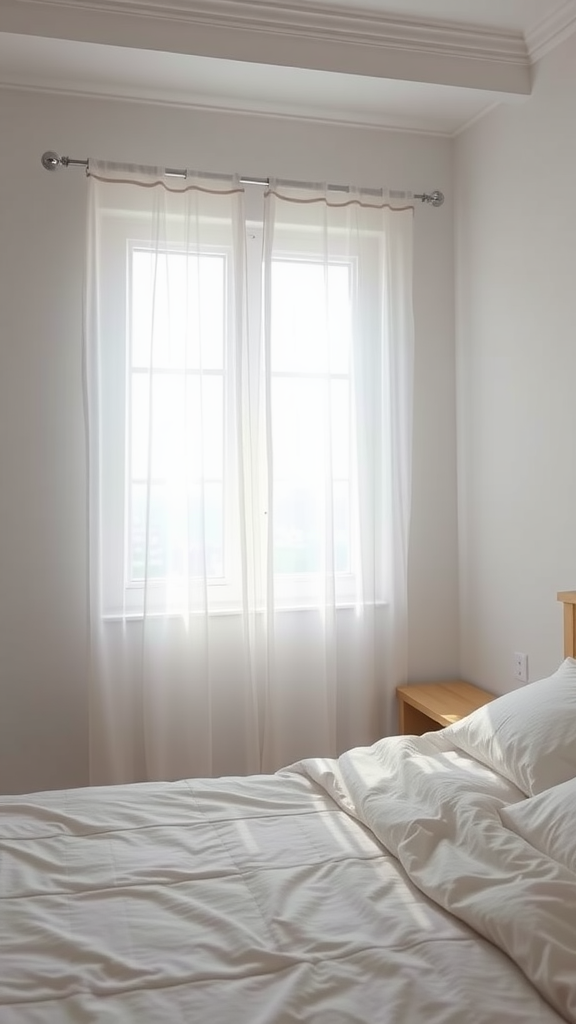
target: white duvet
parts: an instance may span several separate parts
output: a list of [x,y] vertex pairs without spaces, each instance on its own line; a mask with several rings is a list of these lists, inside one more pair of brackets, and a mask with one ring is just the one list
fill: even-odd
[[66,1024],[72,1022],[192,1024],[417,1024],[475,1024],[576,1022],[576,877],[502,825],[498,808],[524,798],[513,785],[451,748],[441,732],[423,737],[386,739],[372,748],[353,750],[336,761],[304,761],[274,776],[79,790],[0,799],[0,1024]]

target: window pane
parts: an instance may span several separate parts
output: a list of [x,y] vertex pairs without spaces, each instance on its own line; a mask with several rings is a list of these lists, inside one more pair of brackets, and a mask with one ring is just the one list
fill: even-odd
[[332,509],[333,537],[328,534],[330,522],[330,511],[325,504],[326,498],[322,485],[300,484],[282,481],[276,484],[274,491],[274,571],[279,574],[297,574],[318,573],[325,569],[326,552],[329,544],[333,545],[334,569],[337,574],[351,572],[350,513],[350,501],[348,481],[335,482],[332,491]]
[[136,246],[131,253],[131,335],[129,568],[131,581],[143,580],[146,568],[149,579],[192,576],[222,577],[224,572],[224,349],[226,314],[226,256],[221,254],[189,254],[177,251],[153,252]]
[[284,574],[318,573],[326,569],[326,551],[333,549],[335,572],[351,572],[350,490],[351,463],[350,386],[349,378],[352,331],[351,300],[351,264],[303,260],[275,260],[272,272],[271,402],[274,461],[274,571]]
[[152,374],[152,381],[149,373],[133,372],[132,377],[131,414],[131,478],[143,480],[147,478],[149,461],[151,479],[167,481],[187,477],[190,481],[203,479],[222,480],[224,457],[224,383],[221,375],[171,374]]
[[[274,471],[274,553],[275,571],[279,573],[306,573],[323,571],[326,546],[333,545],[336,572],[351,572],[350,527],[350,464],[349,384],[347,380],[331,380],[279,377],[272,381]],[[332,508],[327,508],[326,501],[332,501]]]
[[350,264],[326,263],[308,261],[274,260],[272,267],[271,363],[273,372],[319,372],[348,373],[351,340]]
[[312,573],[321,571],[323,560],[323,549],[324,535],[321,496],[318,489],[310,485],[280,482],[274,488],[274,571],[281,574]]
[[188,473],[191,480],[222,480],[224,471],[224,382],[222,376],[193,376],[188,378],[187,395],[187,433],[189,449]]
[[340,573],[348,573],[352,572],[351,554],[350,492],[349,481],[336,481],[333,488],[334,530],[334,550],[335,572]]
[[[198,485],[186,490],[177,491],[165,485],[154,484],[150,487],[148,535],[148,567],[147,578],[160,580],[171,576],[184,577],[188,576],[213,578],[222,578],[224,571],[223,484],[209,481],[202,487]],[[133,583],[145,579],[148,487],[142,483],[133,483],[131,490],[130,531],[130,578]]]
[[350,473],[350,425],[349,380],[332,380],[331,385],[332,470],[334,478],[348,478]]
[[[163,490],[157,486],[151,488],[149,507],[149,523],[147,518],[148,494],[146,484],[133,484],[131,491],[130,544],[130,579],[134,582],[143,580],[147,576],[152,579],[159,579],[166,576],[168,563],[167,523],[166,508]],[[149,558],[146,573],[146,554]],[[149,542],[147,546],[147,526]]]
[[226,257],[218,254],[189,254],[181,252],[161,252],[157,254],[148,250],[136,249],[132,251],[131,272],[131,366],[143,368],[223,369],[224,330],[226,311],[225,276]]
[[273,442],[275,473],[281,478],[290,477],[298,479],[324,477],[326,463],[332,458],[332,474],[339,479],[349,477],[350,449],[349,383],[347,379],[328,380],[293,377],[273,378],[271,391],[272,407]]
[[293,378],[273,378],[271,390],[273,444],[275,475],[280,478],[307,479],[317,479],[319,473],[324,477],[324,459],[328,440],[325,417],[326,383],[320,379]]
[[206,571],[206,578],[220,578],[224,576],[224,530],[223,507],[223,484],[214,482],[206,482],[203,495],[201,486],[192,487],[188,494],[188,574],[194,577],[203,577]]

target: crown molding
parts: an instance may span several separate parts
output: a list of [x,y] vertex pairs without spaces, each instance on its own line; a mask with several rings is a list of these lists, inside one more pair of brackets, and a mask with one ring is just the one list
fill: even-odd
[[47,9],[80,12],[116,17],[122,16],[137,19],[153,19],[195,26],[200,25],[216,29],[244,31],[376,47],[510,64],[527,67],[529,60],[525,42],[521,34],[447,22],[386,16],[373,10],[359,8],[352,10],[336,6],[308,4],[302,0],[271,2],[264,0],[122,0],[15,0],[15,6],[38,12]]
[[429,19],[391,16],[366,8],[346,9],[339,6],[309,4],[302,0],[176,0],[10,0],[17,7],[40,10],[48,8],[105,15],[146,18],[235,30],[245,30],[327,40],[334,40],[466,58],[472,58],[523,65],[536,61],[576,31],[576,0],[567,0],[560,8],[548,15],[526,34],[526,39],[519,33]]
[[309,107],[305,109],[280,109],[275,105],[258,104],[248,101],[242,101],[235,105],[219,101],[196,101],[170,96],[165,97],[144,95],[125,92],[90,90],[47,83],[20,83],[4,82],[0,80],[0,91],[40,94],[117,103],[142,104],[148,107],[161,107],[171,109],[180,109],[211,114],[239,116],[344,128],[348,129],[400,133],[450,139],[458,133],[449,127],[430,126],[425,118],[412,118],[408,121],[404,118],[383,113],[379,118],[360,115],[334,115]]
[[536,25],[526,36],[526,41],[529,59],[533,63],[538,60],[561,43],[576,31],[576,0],[567,0],[563,5]]

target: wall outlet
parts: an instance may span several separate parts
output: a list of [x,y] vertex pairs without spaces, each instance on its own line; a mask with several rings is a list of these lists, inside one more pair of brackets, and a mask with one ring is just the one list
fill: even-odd
[[524,683],[528,682],[528,656],[526,653],[516,652],[514,654],[514,674],[515,678]]

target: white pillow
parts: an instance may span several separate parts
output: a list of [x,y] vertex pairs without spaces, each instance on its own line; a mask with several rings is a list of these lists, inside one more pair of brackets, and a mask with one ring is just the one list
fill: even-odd
[[526,795],[537,794],[576,776],[576,661],[568,657],[552,676],[525,686],[500,697],[444,730],[444,735],[458,748],[513,782]]
[[519,835],[539,851],[576,873],[576,777],[530,799],[502,808],[500,814],[503,824],[512,831]]

